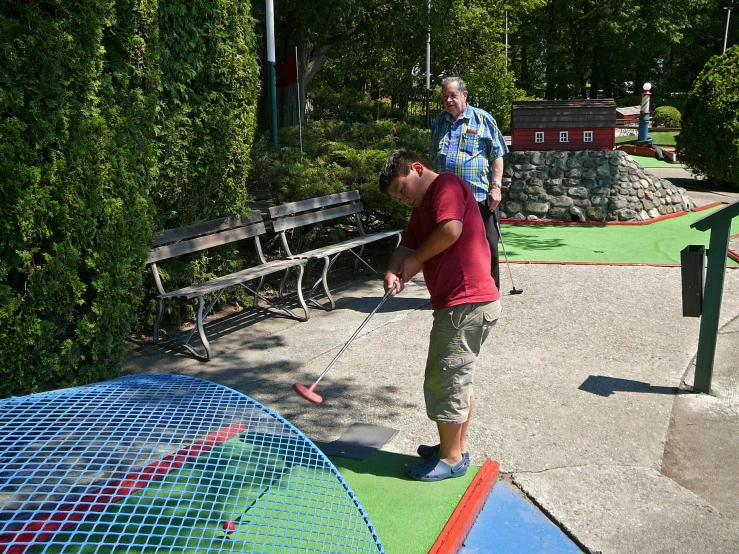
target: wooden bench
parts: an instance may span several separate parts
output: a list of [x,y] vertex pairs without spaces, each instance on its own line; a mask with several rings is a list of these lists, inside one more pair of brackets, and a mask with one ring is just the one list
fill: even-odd
[[[303,321],[309,319],[309,312],[302,293],[302,281],[306,259],[300,258],[280,259],[266,262],[261,246],[260,239],[266,232],[261,213],[256,212],[243,219],[233,216],[201,222],[180,228],[163,231],[155,234],[152,249],[147,260],[152,272],[158,292],[159,312],[154,328],[154,343],[159,341],[159,327],[164,314],[164,300],[172,298],[198,299],[197,325],[190,331],[183,344],[196,356],[203,357],[188,344],[196,329],[205,349],[205,356],[209,361],[212,357],[212,351],[203,327],[203,321],[222,294],[227,288],[238,285],[243,287],[253,294],[255,307],[259,305],[260,298],[273,307],[280,309],[296,319]],[[259,263],[255,266],[227,275],[171,291],[165,291],[156,264],[162,261],[211,248],[243,240],[248,238],[253,238],[257,256]],[[290,269],[299,268],[297,287],[298,298],[304,314],[299,316],[288,308],[274,304],[266,299],[259,293],[267,275],[285,271],[285,275],[280,282],[279,297],[282,298],[285,280]],[[205,309],[204,305],[204,294],[218,293]],[[258,279],[259,283],[255,288],[251,288],[246,284]]]
[[[279,235],[288,259],[324,260],[322,276],[313,286],[307,295],[307,299],[319,306],[331,310],[336,306],[328,286],[327,277],[329,270],[341,253],[349,252],[356,257],[355,269],[360,262],[374,272],[379,274],[362,256],[365,246],[370,243],[392,237],[396,238],[396,247],[400,243],[402,230],[396,230],[369,234],[365,232],[360,215],[364,210],[358,191],[354,190],[300,201],[287,203],[269,208],[269,213],[273,228]],[[346,217],[353,218],[357,233],[356,237],[303,252],[293,252],[286,232],[295,229],[333,220],[339,220]],[[323,307],[311,298],[319,283],[323,286],[329,305]]]

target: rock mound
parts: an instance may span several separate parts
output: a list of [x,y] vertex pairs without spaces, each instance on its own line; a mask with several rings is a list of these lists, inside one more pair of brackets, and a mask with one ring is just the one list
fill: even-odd
[[514,151],[507,156],[502,186],[501,218],[525,220],[546,220],[575,222],[644,221],[677,212],[692,210],[692,202],[685,194],[685,190],[652,175],[624,151]]

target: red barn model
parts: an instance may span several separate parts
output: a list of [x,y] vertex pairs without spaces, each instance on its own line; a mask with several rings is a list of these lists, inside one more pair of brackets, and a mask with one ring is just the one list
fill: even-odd
[[561,100],[516,102],[512,104],[511,126],[512,130],[512,150],[612,150],[615,146],[616,106],[614,99],[596,99],[594,100]]

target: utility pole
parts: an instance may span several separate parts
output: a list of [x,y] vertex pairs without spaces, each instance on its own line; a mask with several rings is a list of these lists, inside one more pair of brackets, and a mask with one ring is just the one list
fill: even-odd
[[275,64],[276,60],[275,51],[274,26],[274,15],[273,0],[266,0],[266,20],[267,42],[267,58],[269,69],[269,80],[271,113],[271,132],[273,147],[278,150],[278,132],[276,96],[276,81]]
[[505,63],[506,71],[507,73],[508,59],[508,10],[506,10],[505,13]]
[[427,11],[428,19],[428,31],[426,53],[426,95],[425,99],[426,105],[426,128],[431,129],[430,100],[430,87],[431,79],[430,75],[431,53],[431,0],[428,0],[428,7]]
[[727,45],[728,34],[729,28],[729,24],[731,11],[732,7],[724,7],[724,9],[728,10],[727,13],[726,27],[723,48],[723,52],[721,53],[725,53]]

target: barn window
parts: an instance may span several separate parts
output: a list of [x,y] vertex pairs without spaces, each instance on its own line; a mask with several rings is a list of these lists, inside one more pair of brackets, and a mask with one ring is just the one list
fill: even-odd
[[544,143],[544,132],[535,132],[535,143]]
[[567,131],[560,131],[559,137],[559,141],[560,143],[564,143],[569,142],[569,132]]
[[583,134],[583,142],[593,142],[593,131],[584,131]]

